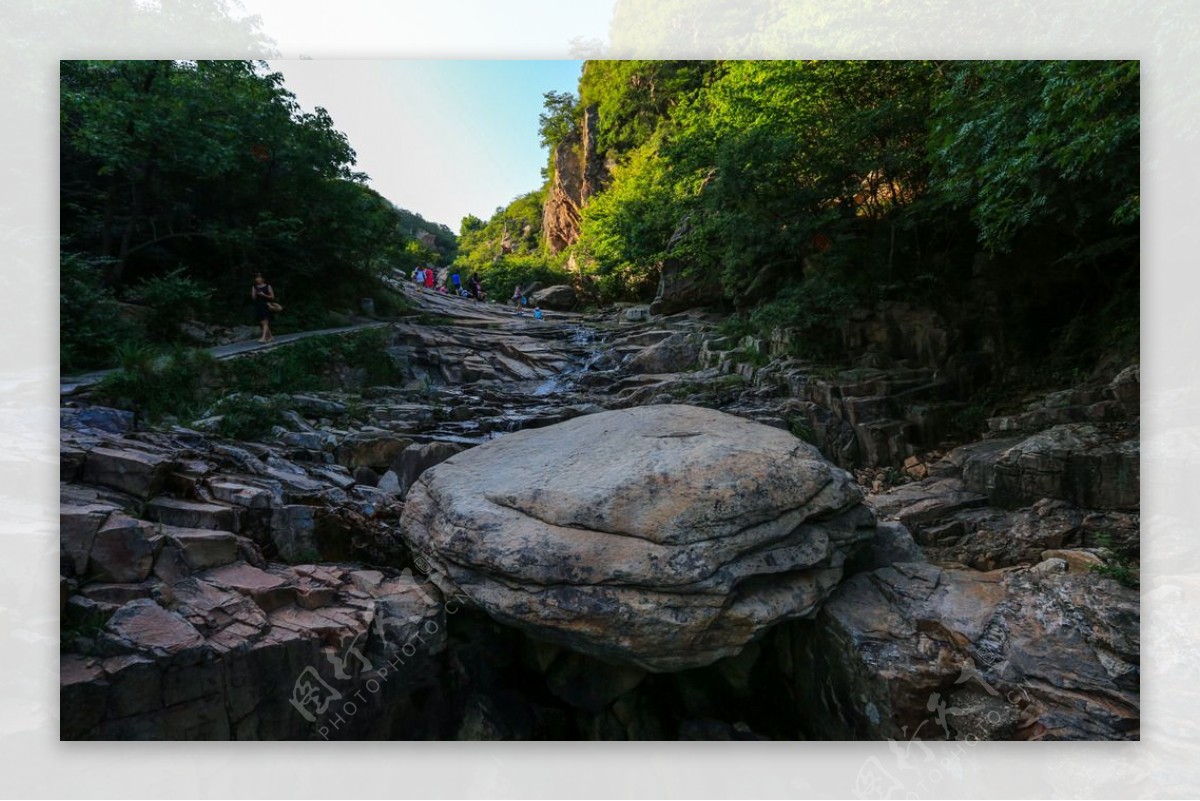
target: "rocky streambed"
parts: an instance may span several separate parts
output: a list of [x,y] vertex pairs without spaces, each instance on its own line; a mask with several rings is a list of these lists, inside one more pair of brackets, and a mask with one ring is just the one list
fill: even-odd
[[398,386],[364,386],[362,377],[347,373],[344,390],[290,395],[284,424],[255,441],[223,440],[204,418],[149,430],[133,427],[132,414],[67,397],[62,410],[62,736],[66,739],[844,739],[1136,739],[1139,725],[1138,592],[1132,587],[1138,543],[1138,387],[1136,366],[1028,402],[1024,409],[988,420],[988,436],[952,448],[964,375],[899,354],[841,372],[790,358],[784,343],[722,337],[703,313],[651,318],[638,307],[592,318],[556,313],[544,321],[428,294],[417,299],[434,319],[392,325],[383,353],[403,371]]

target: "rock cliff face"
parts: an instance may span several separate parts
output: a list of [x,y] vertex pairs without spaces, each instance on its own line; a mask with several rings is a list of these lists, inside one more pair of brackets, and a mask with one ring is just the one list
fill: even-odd
[[408,543],[433,566],[448,592],[461,592],[497,620],[581,652],[654,671],[679,670],[704,665],[733,654],[775,622],[812,615],[841,577],[845,557],[873,535],[874,517],[860,505],[861,493],[849,474],[828,463],[811,447],[784,432],[707,409],[666,405],[589,415],[551,428],[520,432],[458,455],[425,473],[408,496],[402,523]]
[[1137,739],[1139,675],[1138,593],[1111,580],[1058,568],[985,572],[941,568],[925,563],[900,563],[853,577],[835,592],[816,622],[793,627],[790,640],[798,702],[812,713],[815,727],[833,739],[1062,739]]
[[556,146],[553,157],[554,175],[543,211],[543,240],[552,253],[558,253],[575,242],[580,234],[580,211],[591,196],[603,188],[608,179],[608,168],[603,157],[596,150],[596,137],[598,122],[598,113],[594,105],[584,109],[581,125]]

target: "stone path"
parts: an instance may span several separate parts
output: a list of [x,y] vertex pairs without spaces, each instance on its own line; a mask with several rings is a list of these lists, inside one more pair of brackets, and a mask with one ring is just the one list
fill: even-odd
[[[545,312],[546,319],[539,321],[528,315],[516,316],[514,307],[497,303],[482,303],[431,292],[420,291],[408,285],[400,285],[404,293],[415,305],[418,311],[451,317],[453,325],[496,327],[535,333],[534,326],[548,326],[552,324],[578,321],[581,315],[567,312]],[[370,322],[335,328],[308,331],[276,336],[270,343],[260,343],[256,339],[213,347],[207,350],[217,359],[224,359],[260,350],[266,350],[310,337],[343,333],[385,326],[402,320]],[[72,395],[80,390],[94,385],[113,372],[114,368],[76,375],[60,377],[60,397]]]
[[[269,343],[262,343],[255,340],[231,343],[210,348],[207,351],[217,359],[224,359],[254,351],[265,350],[315,336],[337,334],[386,326],[391,323],[381,321],[357,324],[350,326],[293,333],[277,336]],[[96,384],[106,376],[117,370],[113,368],[72,376],[60,376],[60,396],[71,395],[83,388]]]

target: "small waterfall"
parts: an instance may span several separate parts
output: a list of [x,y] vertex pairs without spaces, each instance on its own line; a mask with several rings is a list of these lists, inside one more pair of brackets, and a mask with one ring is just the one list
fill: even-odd
[[569,339],[571,345],[582,352],[582,357],[577,364],[558,374],[547,379],[537,386],[531,393],[534,397],[544,397],[568,391],[575,384],[579,377],[589,372],[599,359],[603,356],[602,341],[593,329],[582,325],[577,325],[572,330]]

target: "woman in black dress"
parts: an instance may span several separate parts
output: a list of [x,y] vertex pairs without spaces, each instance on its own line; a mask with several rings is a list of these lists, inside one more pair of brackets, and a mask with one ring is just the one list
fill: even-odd
[[262,332],[259,341],[264,343],[272,340],[273,336],[270,331],[269,323],[274,315],[268,305],[274,302],[275,298],[272,287],[266,283],[261,273],[255,275],[251,296],[255,303],[255,310],[256,320],[260,323]]

